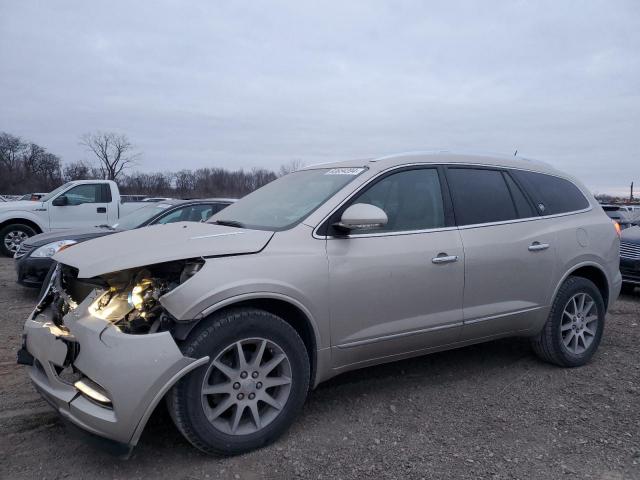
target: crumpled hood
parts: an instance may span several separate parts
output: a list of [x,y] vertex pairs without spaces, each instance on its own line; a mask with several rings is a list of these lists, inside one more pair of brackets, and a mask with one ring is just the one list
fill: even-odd
[[107,228],[93,227],[92,228],[72,229],[61,230],[39,234],[29,238],[26,243],[35,247],[43,246],[49,243],[64,240],[86,241],[90,239],[112,234],[117,232],[117,230],[112,230]]
[[79,278],[89,278],[117,271],[171,261],[199,257],[257,253],[265,247],[273,235],[273,232],[235,228],[208,223],[181,222],[163,225],[156,225],[127,231],[87,241],[63,250],[53,257],[58,262],[77,268],[79,272]]

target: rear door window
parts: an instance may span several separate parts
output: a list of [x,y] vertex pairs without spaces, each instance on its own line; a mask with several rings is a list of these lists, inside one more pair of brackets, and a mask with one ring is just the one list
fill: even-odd
[[589,202],[578,188],[571,182],[562,178],[545,174],[523,171],[514,171],[513,173],[518,181],[520,182],[533,198],[540,214],[545,215],[549,215],[572,212],[582,210],[589,206]]
[[498,170],[471,168],[448,167],[447,175],[453,203],[456,221],[459,226],[505,221],[519,218],[517,209],[502,172]]
[[504,176],[516,207],[519,218],[528,218],[537,216],[537,215],[531,204],[527,199],[525,195],[509,174],[505,172]]

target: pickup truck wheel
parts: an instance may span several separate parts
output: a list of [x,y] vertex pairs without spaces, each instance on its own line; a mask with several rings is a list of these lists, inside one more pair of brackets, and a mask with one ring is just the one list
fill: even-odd
[[1,229],[0,230],[0,253],[6,256],[11,257],[15,255],[23,241],[36,234],[36,231],[30,226],[23,224],[10,224]]
[[261,310],[240,307],[213,317],[191,334],[181,347],[184,354],[192,358],[210,357],[208,364],[196,370],[180,380],[168,394],[167,401],[170,413],[178,429],[194,446],[207,453],[223,455],[240,454],[269,444],[286,431],[299,413],[305,401],[310,379],[309,361],[305,345],[295,330],[281,318]]
[[532,339],[532,346],[536,354],[542,359],[550,363],[565,367],[576,367],[586,364],[591,358],[600,344],[605,324],[605,310],[603,298],[598,288],[590,280],[580,277],[570,277],[560,288],[552,306],[547,322],[541,332]]

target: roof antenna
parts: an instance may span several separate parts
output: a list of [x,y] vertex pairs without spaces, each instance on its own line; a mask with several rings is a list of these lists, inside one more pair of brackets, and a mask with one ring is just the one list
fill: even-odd
[[514,156],[517,156],[518,150],[516,149],[514,153]]

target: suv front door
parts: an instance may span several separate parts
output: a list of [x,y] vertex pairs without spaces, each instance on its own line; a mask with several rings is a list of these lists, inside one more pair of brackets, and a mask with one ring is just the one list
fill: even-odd
[[388,217],[388,224],[382,229],[351,231],[349,235],[341,236],[330,228],[327,243],[331,317],[332,361],[335,368],[356,364],[374,363],[395,356],[413,353],[457,341],[461,331],[464,276],[464,254],[458,230],[453,225],[448,196],[442,194],[441,177],[437,168],[414,168],[393,171],[376,179],[340,208],[328,221],[331,225],[338,221],[343,210],[355,203],[373,204],[384,210]]

